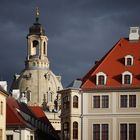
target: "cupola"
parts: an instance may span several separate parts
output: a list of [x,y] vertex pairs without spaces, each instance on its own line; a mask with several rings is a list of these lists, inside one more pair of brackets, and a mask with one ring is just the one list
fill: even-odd
[[45,30],[39,22],[39,10],[40,9],[36,8],[36,15],[35,22],[29,29],[29,35],[45,35]]

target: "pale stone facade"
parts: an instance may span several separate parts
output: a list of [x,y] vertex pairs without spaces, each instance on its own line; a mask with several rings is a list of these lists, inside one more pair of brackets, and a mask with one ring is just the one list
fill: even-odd
[[[48,43],[48,39],[42,26],[39,22],[39,15],[36,15],[36,20],[34,24],[29,28],[29,33],[27,36],[27,55],[25,63],[25,68],[21,73],[20,75],[15,75],[11,89],[13,90],[18,89],[20,90],[20,98],[23,92],[24,93],[27,99],[28,104],[32,106],[34,106],[38,105],[43,107],[44,111],[48,112],[47,113],[51,112],[56,113],[56,116],[58,116],[60,111],[60,95],[57,94],[57,91],[63,89],[61,82],[61,76],[57,76],[51,71],[50,67],[50,63],[48,59],[47,51],[48,47],[47,45]],[[60,118],[59,120],[59,126],[60,124]],[[53,125],[55,128],[54,124]]]
[[[67,88],[58,92],[61,94],[62,107],[61,114],[61,127],[62,131],[61,136],[62,140],[140,140],[140,84],[140,47],[140,40],[138,32],[140,28],[134,27],[130,29],[130,33],[129,38],[124,38],[119,41],[110,51],[89,70],[85,76],[78,81],[77,80],[71,85]],[[81,82],[81,84],[76,84]]]
[[[62,140],[64,140],[68,138],[70,140],[94,140],[93,137],[93,125],[98,123],[101,127],[102,124],[107,124],[108,126],[108,132],[109,132],[108,136],[108,140],[120,140],[120,125],[123,124],[127,124],[129,128],[129,124],[136,124],[136,140],[140,139],[139,131],[140,133],[140,89],[116,90],[102,90],[98,91],[96,90],[82,91],[81,89],[77,89],[70,88],[60,91],[62,99],[62,104],[64,104],[64,98],[68,96],[69,100],[70,107],[66,109],[62,106],[61,121],[61,129],[62,131],[61,136]],[[131,95],[136,95],[136,107],[131,107],[123,108],[120,105],[121,100],[119,96],[124,95],[130,96]],[[103,107],[98,108],[94,108],[93,105],[93,96],[100,96],[100,100],[102,96],[108,96],[109,98],[108,103],[108,108],[101,108]],[[76,121],[78,124],[78,138],[76,139],[73,138],[73,123]],[[73,97],[74,95],[78,96],[78,108],[73,108]],[[65,131],[64,125],[65,121],[69,123],[68,133],[66,134],[64,133]],[[100,106],[102,106],[102,99],[100,102]],[[100,138],[102,138],[102,136],[100,133]],[[65,139],[64,137],[65,134]]]
[[6,126],[6,97],[9,95],[5,92],[7,91],[4,91],[0,86],[0,140],[5,140],[5,136]]
[[33,130],[29,129],[17,128],[17,129],[13,131],[12,128],[11,129],[7,129],[6,132],[6,137],[10,139],[10,138],[14,140],[34,140],[35,139],[35,135]]

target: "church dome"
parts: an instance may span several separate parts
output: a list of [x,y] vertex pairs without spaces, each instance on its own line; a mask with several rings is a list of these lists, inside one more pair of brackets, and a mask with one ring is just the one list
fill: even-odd
[[34,23],[29,29],[29,35],[45,35],[45,31],[41,24],[39,23]]
[[19,76],[17,75],[15,75],[15,78],[12,85],[12,89],[20,89],[21,94],[22,93],[25,93],[26,96],[29,104],[32,105],[37,105],[41,106],[43,104],[44,100],[48,105],[52,107],[49,109],[53,110],[54,108],[54,103],[57,98],[58,98],[57,91],[62,89],[61,78],[60,76],[56,76],[51,70],[43,69],[24,69]]

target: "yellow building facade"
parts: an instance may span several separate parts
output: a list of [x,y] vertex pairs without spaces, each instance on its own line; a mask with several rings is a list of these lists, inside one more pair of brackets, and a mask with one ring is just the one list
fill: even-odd
[[6,138],[5,139],[6,133],[6,98],[8,95],[5,90],[4,91],[2,87],[0,87],[0,140],[5,140]]

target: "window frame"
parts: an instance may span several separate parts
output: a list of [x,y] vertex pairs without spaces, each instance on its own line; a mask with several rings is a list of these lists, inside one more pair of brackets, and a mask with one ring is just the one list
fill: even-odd
[[[109,108],[109,95],[103,95],[101,96],[102,100],[102,108]],[[105,98],[104,99],[104,97],[105,97]],[[107,98],[106,99],[106,97],[107,97]]]
[[63,101],[62,105],[63,103],[63,109],[69,109],[70,107],[70,100],[68,95],[62,98],[64,99],[61,101]]
[[[107,75],[103,72],[98,72],[96,75],[96,85],[101,86],[106,85],[107,79]],[[99,79],[102,77],[104,79]]]
[[[98,123],[94,123],[93,125],[92,123],[92,134],[93,140],[109,140],[109,123],[100,123],[102,124]],[[102,127],[104,126],[108,126],[106,127],[107,129],[106,130]]]
[[[136,128],[137,130],[137,124],[134,122],[135,123],[131,122],[133,123],[129,122],[121,122],[119,125],[119,140],[131,140],[133,136],[135,138],[132,140],[136,140],[137,132]],[[125,130],[123,130],[121,129],[121,125],[124,125],[125,126]],[[132,130],[130,132],[130,126],[134,126]],[[123,134],[122,136],[122,132],[124,132]],[[133,134],[131,133],[134,132]],[[123,136],[124,134],[124,138]]]
[[[132,83],[132,77],[133,79],[132,74],[133,73],[128,72],[130,71],[126,71],[122,73],[122,84],[125,85],[131,85]],[[130,76],[129,83],[128,81],[126,82],[127,79],[125,79],[127,75],[128,76],[129,75]]]
[[128,95],[120,95],[120,108],[127,108],[128,106]]
[[6,134],[6,140],[13,140],[13,135],[12,134],[8,134],[7,136]]
[[73,123],[73,138],[74,140],[78,140],[78,123],[79,122],[75,121]]
[[[119,105],[121,109],[126,108],[124,109],[129,108],[137,108],[137,95],[135,94],[120,94],[119,97],[119,103],[120,101]],[[127,98],[126,99],[122,99],[121,97],[123,96]],[[125,100],[126,102],[127,103],[122,103],[122,100]],[[122,107],[122,104],[126,104],[124,105]]]
[[73,108],[78,108],[78,103],[79,99],[77,95],[74,95],[73,98]]
[[70,131],[69,126],[70,128],[69,122],[64,122],[63,125],[63,140],[69,140],[69,133],[70,135],[69,129]]
[[100,101],[101,103],[101,96],[99,95],[94,95],[93,98],[93,107],[94,109],[97,108],[95,109],[101,108]]
[[[134,62],[133,56],[131,55],[126,55],[125,58],[125,66],[132,66]],[[131,60],[131,64],[129,64],[128,60],[130,59]]]

